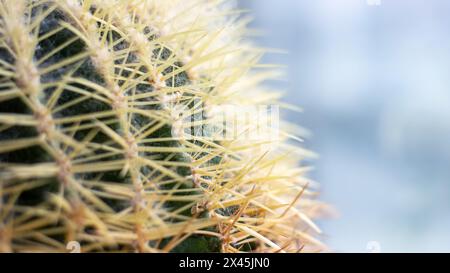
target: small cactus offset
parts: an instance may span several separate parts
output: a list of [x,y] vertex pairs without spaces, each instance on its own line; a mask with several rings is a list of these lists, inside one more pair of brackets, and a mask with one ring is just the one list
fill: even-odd
[[[316,239],[321,230],[313,223],[324,205],[315,199],[315,184],[304,177],[307,167],[299,167],[299,161],[310,154],[291,142],[294,133],[274,127],[262,126],[260,115],[244,118],[239,109],[263,105],[276,105],[280,95],[265,88],[261,83],[273,77],[272,67],[257,64],[263,50],[254,47],[245,40],[246,20],[228,1],[187,0],[0,0],[0,252],[67,252],[67,246],[75,242],[86,252],[277,252],[320,251],[326,247]],[[218,116],[230,116],[241,126],[233,127],[232,137],[217,137],[231,131]],[[225,106],[236,106],[237,110],[222,113]],[[257,131],[257,137],[240,137]]]

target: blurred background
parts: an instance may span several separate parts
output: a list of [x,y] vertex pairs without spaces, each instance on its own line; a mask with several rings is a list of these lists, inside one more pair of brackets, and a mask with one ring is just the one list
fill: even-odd
[[263,36],[256,38],[257,44],[263,47],[286,49],[289,54],[269,54],[262,61],[286,65],[286,81],[274,83],[286,91],[286,101],[302,106],[304,113],[287,113],[288,119],[312,131],[313,136],[305,141],[305,146],[319,153],[321,157],[313,162],[315,169],[310,176],[322,184],[322,198],[336,207],[340,213],[340,218],[321,222],[326,242],[337,252],[367,252],[374,240],[382,252],[450,252],[450,1],[437,0],[241,0],[239,4],[243,9],[249,9],[254,19],[251,27],[263,31]]

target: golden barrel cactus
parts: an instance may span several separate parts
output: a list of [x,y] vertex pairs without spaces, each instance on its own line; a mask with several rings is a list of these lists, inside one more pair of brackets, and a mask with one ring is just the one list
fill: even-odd
[[[1,0],[0,9],[0,252],[67,252],[67,245],[79,244],[81,252],[283,252],[323,250],[324,246],[315,238],[320,231],[311,219],[316,217],[323,205],[315,199],[315,184],[304,177],[307,167],[300,167],[299,161],[310,154],[290,141],[296,139],[283,122],[278,124],[276,107],[264,114],[260,106],[279,105],[279,93],[265,88],[262,82],[273,77],[273,67],[257,63],[264,51],[251,45],[245,37],[247,19],[228,1],[186,0]],[[257,107],[256,111],[241,111]]]

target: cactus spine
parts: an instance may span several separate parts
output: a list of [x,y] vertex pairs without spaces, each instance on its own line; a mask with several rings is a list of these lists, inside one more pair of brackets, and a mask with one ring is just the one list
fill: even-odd
[[[210,137],[218,123],[214,117],[214,106],[276,104],[279,93],[267,91],[260,83],[271,77],[270,71],[258,71],[258,60],[262,52],[244,40],[245,23],[227,2],[199,0],[188,1],[116,0],[2,0],[0,7],[0,251],[27,252],[65,252],[67,243],[73,241],[80,242],[82,252],[99,251],[150,252],[210,252],[322,250],[324,246],[314,237],[320,231],[312,220],[323,205],[314,199],[314,184],[303,177],[306,168],[297,167],[299,160],[309,154],[288,141],[289,134],[281,132],[281,140],[215,139]],[[245,130],[253,130],[257,122],[251,119],[245,123]],[[185,138],[185,131],[191,132],[192,138]]]

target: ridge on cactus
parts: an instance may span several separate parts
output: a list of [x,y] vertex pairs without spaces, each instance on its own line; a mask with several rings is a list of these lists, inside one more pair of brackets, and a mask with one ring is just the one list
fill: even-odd
[[[279,105],[280,92],[267,89],[263,83],[277,74],[273,66],[262,65],[258,62],[264,51],[251,45],[246,38],[247,22],[229,1],[185,0],[156,1],[150,0],[1,0],[0,8],[0,252],[67,252],[67,245],[74,241],[79,243],[82,252],[288,252],[325,250],[325,246],[316,238],[321,231],[313,222],[325,205],[316,200],[316,184],[304,177],[308,168],[299,166],[300,160],[312,154],[291,142],[297,138],[289,125],[282,122],[276,138],[270,137],[275,129],[262,126],[259,117],[244,118],[238,110],[226,113],[240,124],[232,138],[217,137],[223,125],[217,110],[231,105],[238,109],[262,105]],[[257,131],[258,138],[239,137]],[[225,134],[236,128],[225,127]]]

